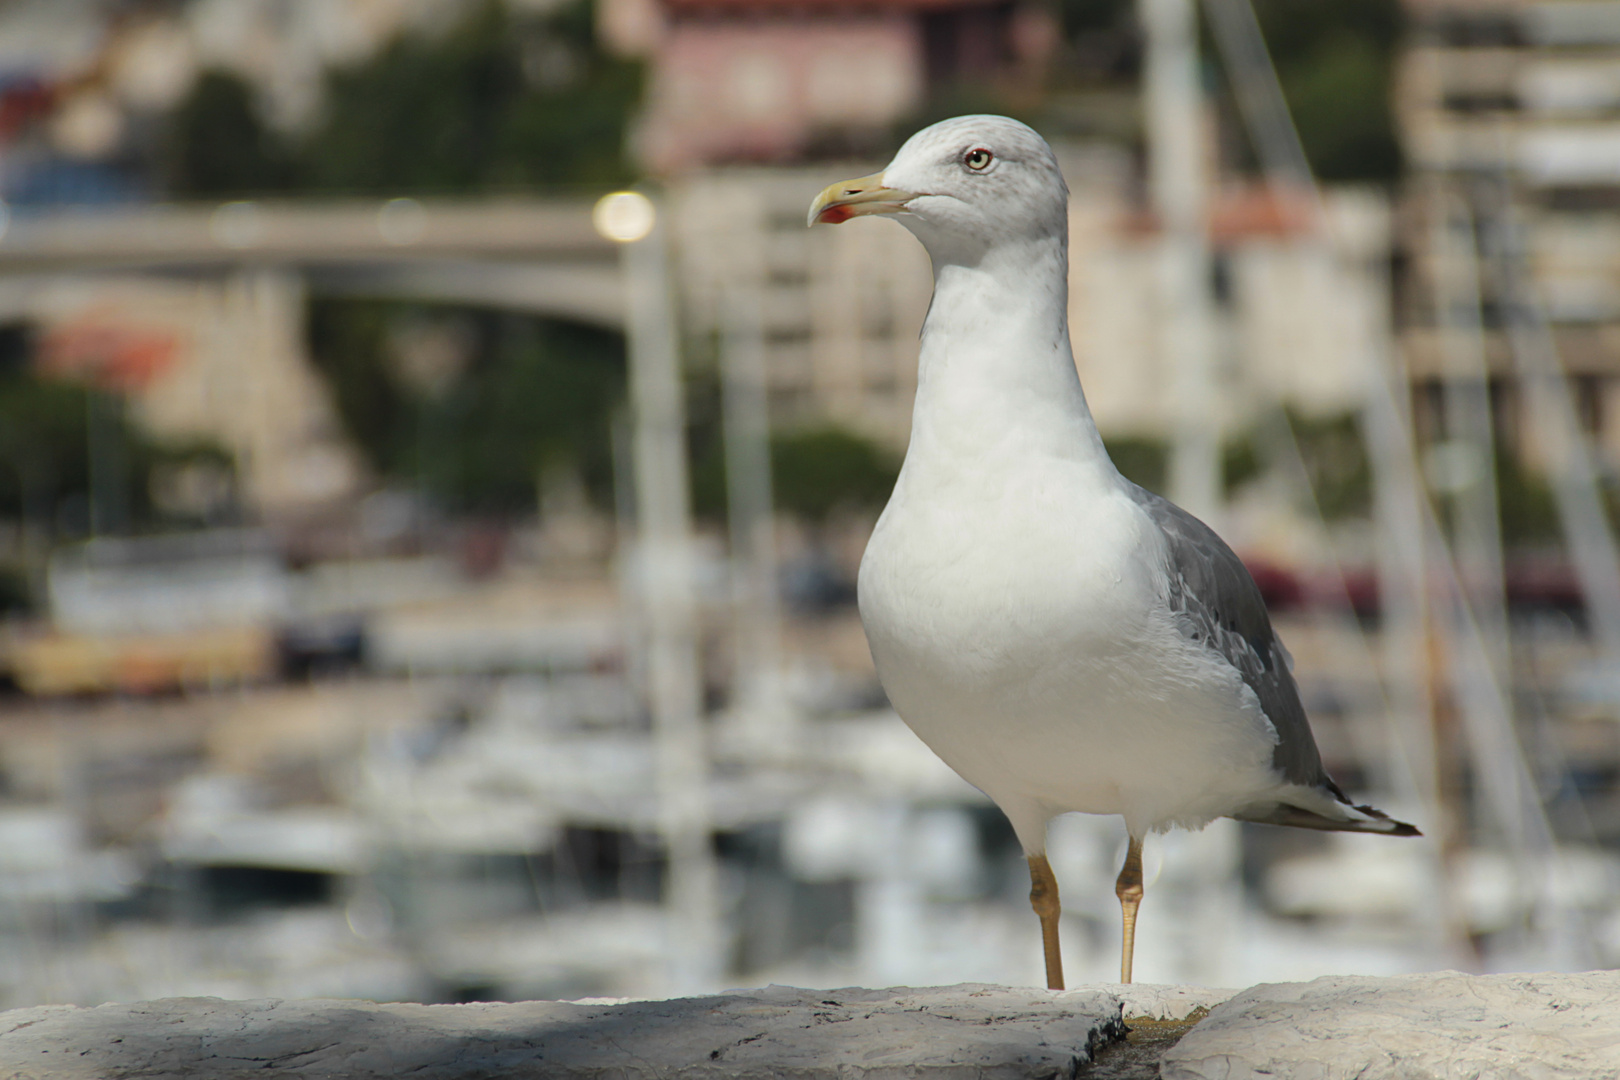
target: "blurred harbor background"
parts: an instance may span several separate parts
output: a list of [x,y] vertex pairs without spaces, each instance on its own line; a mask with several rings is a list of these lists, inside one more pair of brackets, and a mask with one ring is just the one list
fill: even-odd
[[[1275,613],[1331,773],[1427,835],[1409,843],[1222,823],[1152,840],[1137,973],[1145,981],[1237,986],[1325,974],[1620,966],[1620,3],[1582,0],[519,0],[0,0],[0,1007],[206,994],[442,1001],[664,994],[770,982],[815,986],[1041,981],[1041,953],[1021,853],[1000,812],[937,761],[885,706],[854,608],[854,570],[904,452],[930,275],[921,248],[892,222],[806,230],[804,209],[825,183],[875,170],[915,128],[961,111],[1025,118],[1054,143],[1072,189],[1070,314],[1077,360],[1096,418],[1123,472],[1208,517],[1246,559]],[[1114,979],[1121,823],[1069,814],[1051,830],[1071,983]]]

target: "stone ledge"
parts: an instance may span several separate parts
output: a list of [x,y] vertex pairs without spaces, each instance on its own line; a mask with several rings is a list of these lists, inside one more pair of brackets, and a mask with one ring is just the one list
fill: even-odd
[[[1104,1044],[1121,1039],[1123,998],[1104,990],[1048,991],[967,985],[945,988],[819,991],[777,987],[697,998],[605,1004],[546,1002],[433,1006],[342,1001],[175,999],[91,1008],[47,1006],[0,1013],[0,1074],[13,1080],[97,1080],[181,1076],[202,1080],[273,1075],[361,1080],[409,1075],[417,1080],[466,1080],[473,1077],[735,1078],[740,1077],[852,1078],[929,1077],[984,1080],[1074,1077]],[[1175,988],[1142,988],[1143,1009],[1173,1012],[1192,999]]]
[[[1309,983],[1263,985],[1238,993],[1184,987],[1103,985],[1064,992],[969,985],[941,988],[820,991],[778,987],[695,998],[615,1003],[557,1002],[431,1006],[343,1001],[178,999],[92,1008],[49,1006],[0,1013],[0,1076],[13,1080],[117,1080],[182,1076],[204,1080],[273,1075],[358,1080],[407,1075],[423,1080],[463,1080],[488,1076],[709,1080],[762,1076],[802,1078],[1022,1078],[1162,1076],[1167,1080],[1408,1080],[1412,1077],[1532,1077],[1541,1080],[1620,1076],[1620,973],[1472,976],[1449,972],[1396,978],[1330,977]],[[1161,1023],[1196,1016],[1199,1009],[1213,1010],[1155,1062],[1163,1043],[1111,1048],[1123,1032],[1121,1016]]]
[[1474,976],[1451,972],[1384,978],[1337,976],[1305,983],[1265,984],[1243,991],[1215,1009],[1162,1057],[1163,1080],[1410,1080],[1414,1077],[1454,1078],[1517,1077],[1553,1080],[1620,1077],[1620,971],[1590,973]]

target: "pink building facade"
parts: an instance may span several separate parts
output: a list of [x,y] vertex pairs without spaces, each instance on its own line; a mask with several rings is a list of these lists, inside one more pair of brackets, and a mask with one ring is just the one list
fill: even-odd
[[1003,0],[689,0],[605,0],[599,7],[604,39],[620,52],[647,57],[651,75],[635,149],[643,165],[655,173],[676,174],[715,162],[781,162],[861,144],[863,137],[880,136],[923,105],[931,88],[963,79],[1006,84],[1030,80],[1042,67],[1055,33],[1048,16]]

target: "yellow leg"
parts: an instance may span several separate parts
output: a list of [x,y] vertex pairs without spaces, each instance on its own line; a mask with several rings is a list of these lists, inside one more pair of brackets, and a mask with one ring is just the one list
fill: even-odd
[[1127,852],[1122,869],[1116,881],[1116,895],[1121,903],[1123,926],[1121,969],[1121,983],[1132,983],[1135,929],[1138,910],[1144,892],[1141,856],[1143,841],[1133,836],[1129,839]]
[[1031,906],[1039,918],[1041,924],[1048,988],[1062,990],[1064,986],[1058,929],[1061,910],[1058,886],[1048,861],[1044,854],[1028,857],[1032,885],[1030,896]]

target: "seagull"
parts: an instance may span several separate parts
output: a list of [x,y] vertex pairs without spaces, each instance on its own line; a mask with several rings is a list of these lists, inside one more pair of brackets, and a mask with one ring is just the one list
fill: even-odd
[[811,203],[808,222],[838,224],[863,215],[892,215],[921,241],[931,260],[935,290],[921,333],[912,432],[897,483],[865,549],[858,576],[858,608],[879,677],[897,713],[940,758],[995,802],[1010,820],[1027,858],[1050,988],[1062,989],[1058,886],[1045,853],[1048,820],[1070,811],[1123,817],[1129,842],[1115,888],[1122,914],[1121,982],[1131,982],[1144,837],[1174,827],[1197,829],[1218,818],[1313,829],[1416,836],[1418,829],[1347,797],[1325,771],[1291,672],[1292,661],[1273,629],[1260,592],[1239,558],[1202,520],[1124,478],[1107,455],[1079,381],[1067,326],[1067,188],[1051,148],[1034,130],[1007,117],[976,115],[946,120],[915,133],[880,173],[828,186]]

